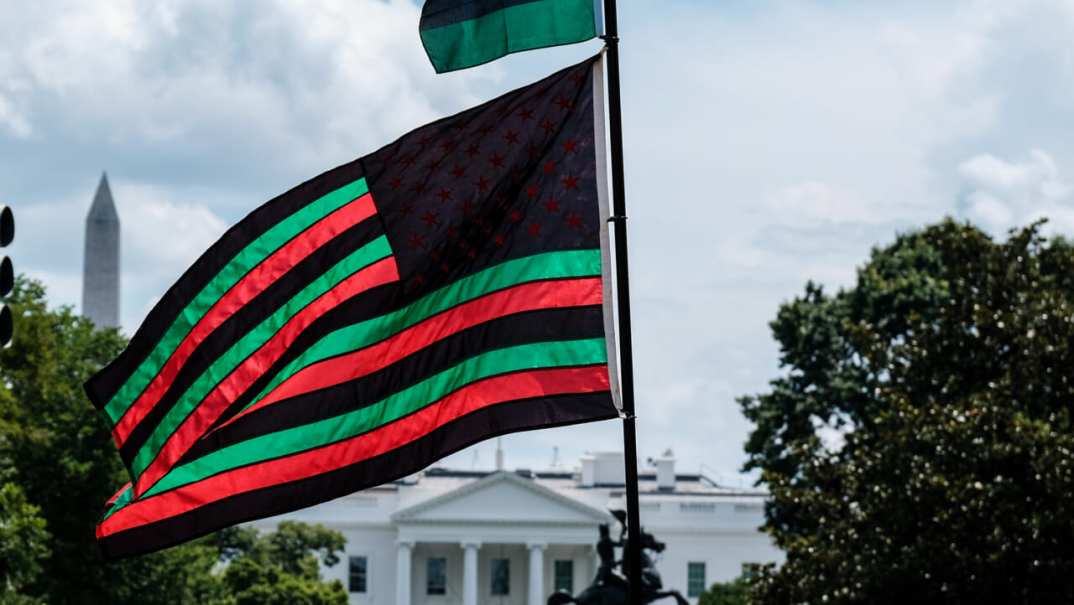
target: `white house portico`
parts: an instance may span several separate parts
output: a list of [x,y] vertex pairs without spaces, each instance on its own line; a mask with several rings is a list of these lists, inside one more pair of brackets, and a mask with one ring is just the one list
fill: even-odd
[[[575,594],[589,585],[597,571],[596,543],[600,523],[613,524],[613,536],[619,534],[609,510],[623,508],[623,457],[618,452],[588,454],[576,470],[527,471],[484,471],[431,468],[408,478],[292,513],[251,523],[267,531],[283,519],[319,523],[341,532],[347,541],[342,563],[322,570],[324,577],[341,581],[349,593],[351,605],[543,605],[551,593],[562,590]],[[666,586],[681,590],[693,602],[711,582],[731,580],[742,572],[744,564],[778,561],[782,558],[767,536],[757,530],[763,519],[763,492],[722,487],[701,474],[676,474],[670,455],[652,461],[653,469],[639,474],[642,524],[668,547],[655,562]]]
[[[459,586],[462,605],[476,605],[494,598],[496,602],[541,605],[553,588],[550,576],[552,561],[569,561],[578,578],[572,578],[574,586],[582,585],[595,572],[593,544],[599,524],[613,522],[608,513],[562,495],[551,489],[515,473],[496,473],[449,492],[400,510],[391,516],[398,530],[398,577],[396,602],[424,602],[411,596],[427,591],[429,567],[414,569],[415,560],[426,560],[439,553],[462,552],[462,569],[454,569],[448,563],[445,596],[450,596],[452,586]],[[499,586],[491,575],[507,571]],[[493,561],[508,560],[507,566]],[[444,557],[446,563],[456,557]]]

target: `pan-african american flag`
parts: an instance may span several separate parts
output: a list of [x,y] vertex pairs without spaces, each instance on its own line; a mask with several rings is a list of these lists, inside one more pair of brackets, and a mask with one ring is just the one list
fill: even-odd
[[294,510],[407,476],[442,457],[484,439],[509,432],[615,418],[615,346],[612,338],[605,193],[602,72],[599,59],[591,59],[482,105],[415,130],[378,151],[327,172],[264,204],[228,231],[175,283],[150,313],[120,356],[86,383],[87,392],[108,423],[131,480],[109,502],[96,532],[104,554],[111,559],[157,550],[233,524]]

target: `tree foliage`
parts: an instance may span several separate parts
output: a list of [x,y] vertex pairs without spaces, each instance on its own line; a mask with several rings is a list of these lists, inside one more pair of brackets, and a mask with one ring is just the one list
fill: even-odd
[[0,472],[23,492],[29,504],[38,509],[50,535],[46,540],[47,556],[41,559],[41,573],[21,591],[50,603],[155,603],[200,602],[213,595],[210,573],[217,559],[213,548],[194,544],[106,566],[100,556],[93,533],[104,503],[126,477],[107,428],[85,396],[82,387],[83,381],[115,356],[126,343],[117,330],[96,330],[90,321],[74,314],[70,308],[48,309],[45,290],[39,283],[20,278],[9,300],[14,312],[16,329],[12,346],[0,352]]
[[340,533],[321,526],[285,521],[279,524],[276,531],[266,535],[259,535],[250,528],[232,528],[217,534],[221,552],[226,554],[228,564],[221,578],[229,596],[228,605],[347,605],[348,595],[339,581],[323,582],[320,577],[319,562],[327,566],[335,565],[344,546],[344,539]]
[[[13,346],[0,352],[0,579],[7,587],[0,586],[0,603],[115,604],[267,604],[289,602],[317,605],[339,603],[340,584],[320,581],[316,552],[326,564],[336,561],[343,542],[339,533],[296,523],[278,531],[261,537],[250,530],[236,529],[152,554],[106,564],[98,552],[94,532],[105,502],[127,477],[108,430],[84,394],[82,384],[93,373],[116,356],[126,342],[116,329],[100,330],[68,308],[50,309],[42,285],[20,277],[10,298],[16,325]],[[249,578],[241,587],[233,580],[239,575],[228,566],[219,571],[221,562],[241,563]]]
[[802,296],[782,306],[771,326],[781,351],[782,374],[766,393],[740,399],[745,414],[755,425],[747,444],[747,469],[757,469],[771,492],[765,527],[788,557],[783,566],[765,570],[754,595],[764,603],[1000,602],[1009,603],[1074,603],[1074,426],[1074,247],[1064,239],[1044,239],[1037,224],[1013,233],[1000,243],[971,226],[948,221],[900,237],[892,245],[874,251],[852,288],[831,295],[810,283]]
[[744,575],[728,582],[719,582],[715,583],[699,597],[698,605],[744,605],[748,604],[749,586],[749,579]]
[[49,537],[44,519],[40,517],[40,509],[28,502],[22,490],[16,483],[0,483],[0,603],[33,602],[29,599],[19,599],[25,587],[37,580],[41,572],[42,563],[48,556],[47,541]]

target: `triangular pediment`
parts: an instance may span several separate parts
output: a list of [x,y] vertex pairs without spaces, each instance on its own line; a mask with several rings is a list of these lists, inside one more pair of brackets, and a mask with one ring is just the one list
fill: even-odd
[[520,477],[513,473],[500,472],[398,511],[391,517],[398,522],[482,522],[494,519],[497,524],[510,523],[528,524],[552,523],[591,524],[608,522],[610,517],[607,513],[542,485],[532,480]]

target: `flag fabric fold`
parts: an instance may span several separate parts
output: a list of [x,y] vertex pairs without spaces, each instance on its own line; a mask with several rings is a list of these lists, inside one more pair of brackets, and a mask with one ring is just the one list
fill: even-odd
[[427,54],[437,74],[481,65],[512,53],[541,48],[582,42],[596,37],[598,29],[594,0],[427,0],[424,4],[419,26],[419,32]]
[[615,417],[614,343],[605,295],[608,273],[599,59],[591,59],[477,107],[418,129],[376,152],[322,174],[263,205],[231,229],[184,274],[151,311],[123,354],[86,383],[86,391],[107,422],[132,480],[109,501],[96,533],[105,556],[112,558],[154,551],[236,523],[300,508],[410,475],[444,456],[491,436]]

